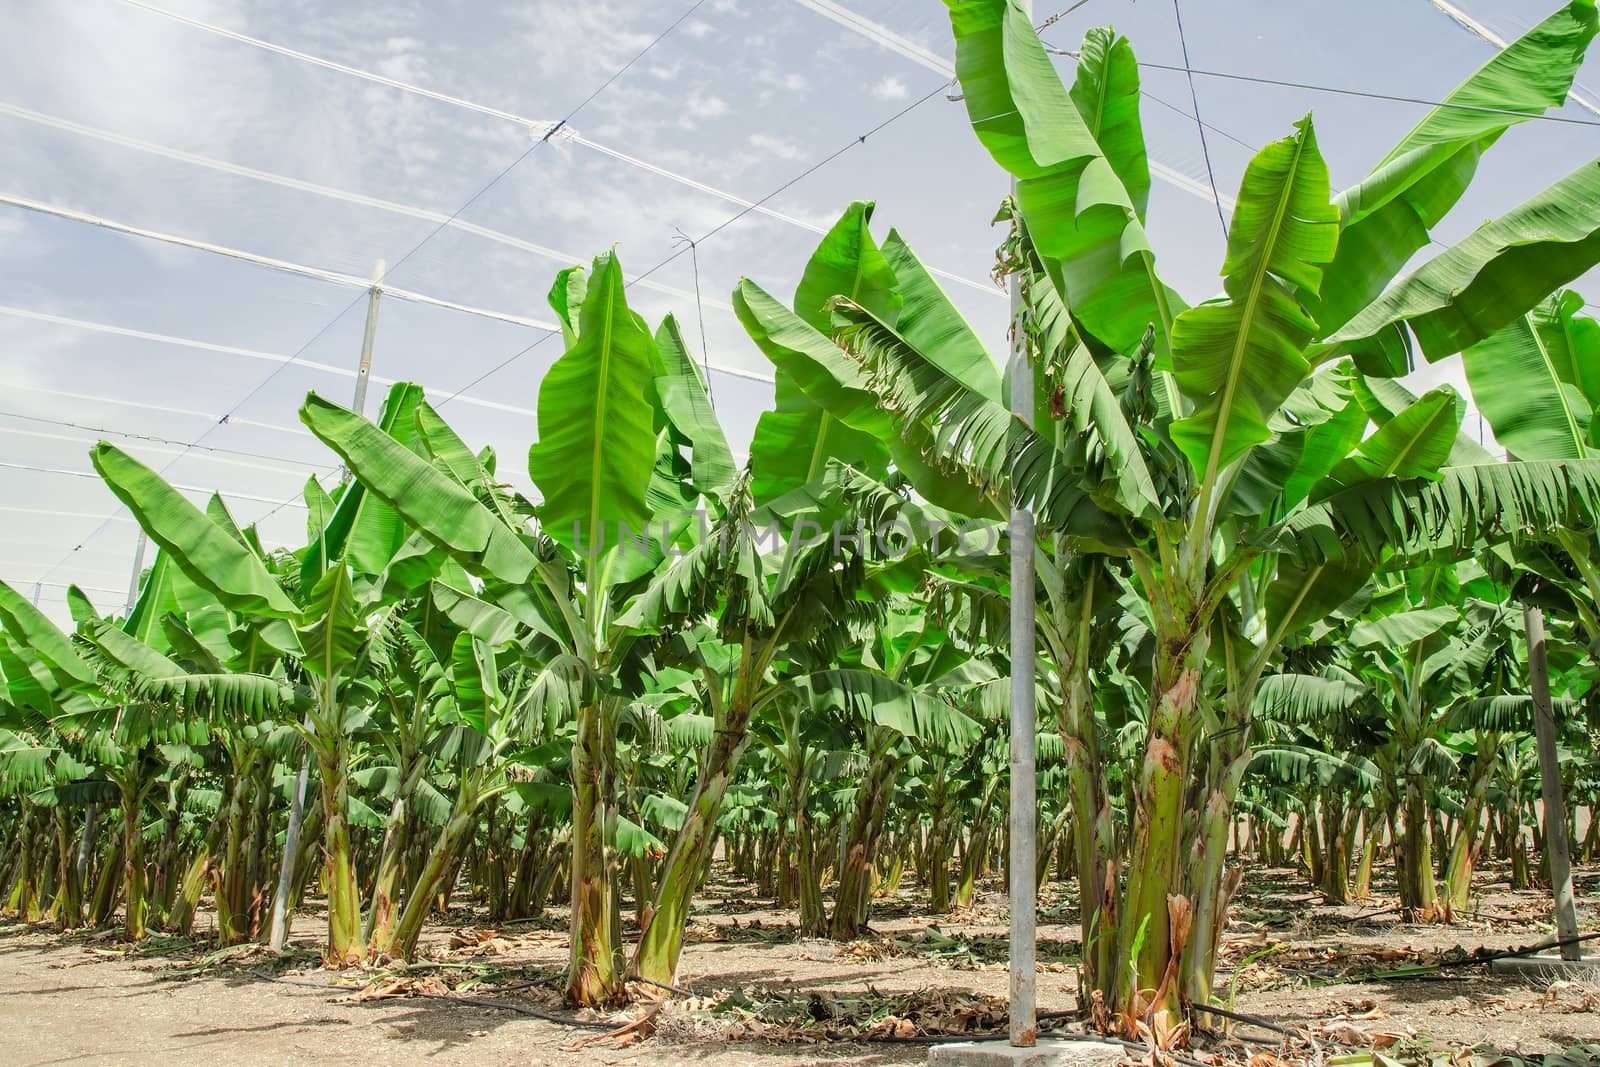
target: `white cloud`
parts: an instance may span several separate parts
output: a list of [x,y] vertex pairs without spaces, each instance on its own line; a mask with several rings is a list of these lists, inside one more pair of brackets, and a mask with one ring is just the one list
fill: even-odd
[[789,92],[797,93],[805,91],[809,85],[809,81],[803,74],[796,72],[782,72],[768,63],[757,73],[757,78],[761,83],[779,88]]
[[696,19],[691,21],[684,25],[683,32],[688,36],[694,39],[701,39],[707,36],[712,30],[712,26],[705,21]]
[[804,150],[793,141],[763,133],[759,133],[749,137],[749,143],[754,147],[762,150],[778,158],[786,160],[799,160],[804,154]]
[[723,98],[715,95],[709,95],[696,92],[690,95],[685,105],[688,114],[697,119],[711,119],[723,116],[729,111],[729,106]]
[[886,76],[875,84],[871,90],[874,96],[881,100],[902,100],[908,96],[908,89],[906,85],[900,78],[891,75]]

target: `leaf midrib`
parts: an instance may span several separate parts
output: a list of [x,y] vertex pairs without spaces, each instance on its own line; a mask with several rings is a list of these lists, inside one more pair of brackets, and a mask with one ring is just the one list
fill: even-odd
[[1202,484],[1209,484],[1214,480],[1226,432],[1230,422],[1233,397],[1240,379],[1249,338],[1255,325],[1254,312],[1259,302],[1277,240],[1283,228],[1285,217],[1297,183],[1306,145],[1306,135],[1303,131],[1295,140],[1294,156],[1290,166],[1258,266],[1254,273],[1246,302],[1241,307],[1241,328],[1237,333],[1227,375],[1217,409],[1219,414]]
[[1429,415],[1422,427],[1405,442],[1396,454],[1392,462],[1383,467],[1380,477],[1392,477],[1412,454],[1414,449],[1430,436],[1438,419],[1446,409],[1442,407]]
[[[821,416],[812,454],[807,469],[807,482],[815,481],[820,474],[819,466],[826,454],[825,444],[832,417],[826,408],[821,408]],[[848,299],[857,304],[863,268],[864,243],[860,235],[865,232],[867,223],[863,216],[858,233],[854,270]]]
[[[1586,450],[1562,382],[1555,368],[1548,349],[1539,333],[1530,313],[1523,314],[1523,325],[1527,329],[1536,349],[1545,372],[1560,403],[1564,423],[1571,437],[1574,450],[1574,458],[1585,458]],[[1574,357],[1573,363],[1575,368],[1577,361]]]
[[615,262],[607,267],[603,326],[600,341],[599,388],[595,409],[590,484],[590,507],[589,536],[593,547],[599,522],[601,491],[601,467],[606,416],[609,400],[609,366],[611,354],[615,303],[615,289],[612,276]]

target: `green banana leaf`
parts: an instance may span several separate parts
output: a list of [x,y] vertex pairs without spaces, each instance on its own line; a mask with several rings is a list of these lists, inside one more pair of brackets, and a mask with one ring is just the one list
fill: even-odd
[[1457,202],[1474,177],[1479,159],[1509,128],[1563,104],[1598,24],[1593,0],[1574,0],[1505,48],[1465,80],[1411,130],[1362,181],[1337,197],[1342,223],[1338,253],[1325,272],[1320,293],[1302,292],[1302,298],[1324,334],[1332,333],[1378,297],[1410,259],[1430,242],[1430,232]]
[[91,449],[91,460],[110,490],[126,505],[153,542],[170,555],[186,576],[232,611],[260,618],[293,618],[299,611],[268,571],[257,554],[195,506],[149,468],[107,442],[101,442]]
[[1456,354],[1488,337],[1538,305],[1552,292],[1600,263],[1600,161],[1599,157],[1479,229],[1405,277],[1329,337],[1324,353],[1350,353],[1367,374],[1397,376],[1410,369],[1413,340],[1430,362]]
[[477,500],[464,486],[361,417],[312,393],[301,408],[301,419],[315,435],[336,452],[365,488],[395,509],[407,523],[458,560],[469,572],[517,585],[528,582],[539,561],[511,527]]
[[1195,407],[1192,414],[1171,423],[1171,435],[1205,485],[1250,447],[1271,439],[1267,421],[1310,371],[1302,352],[1317,330],[1298,302],[1295,289],[1316,291],[1323,265],[1332,259],[1337,243],[1337,211],[1329,201],[1329,180],[1309,116],[1296,125],[1296,135],[1267,146],[1249,163],[1229,229],[1228,250],[1223,272],[1227,300],[1202,304],[1180,314],[1173,326],[1172,369],[1179,388]]
[[657,456],[653,407],[643,387],[660,372],[661,359],[644,321],[626,306],[621,265],[613,253],[596,257],[582,306],[578,339],[550,369],[540,384],[537,408],[539,439],[529,451],[529,473],[544,498],[539,511],[543,531],[557,542],[580,553],[623,523],[633,531],[643,530],[651,514],[645,496]]
[[1594,409],[1579,382],[1600,376],[1600,331],[1577,330],[1571,302],[1553,298],[1462,353],[1463,367],[1479,410],[1494,430],[1497,441],[1521,459],[1540,460],[1582,458],[1589,454]]

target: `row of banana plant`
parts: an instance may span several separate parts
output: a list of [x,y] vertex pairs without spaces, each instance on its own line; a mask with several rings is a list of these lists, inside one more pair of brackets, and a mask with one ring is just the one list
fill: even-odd
[[[950,0],[958,77],[976,138],[1012,179],[996,273],[1018,293],[1011,337],[984,344],[899,233],[873,234],[871,204],[853,203],[821,241],[787,302],[747,277],[731,294],[737,318],[775,370],[776,394],[739,466],[675,319],[653,328],[629,307],[616,254],[562,272],[548,293],[566,348],[538,385],[532,502],[500,482],[492,450],[474,451],[411,384],[395,386],[373,422],[313,393],[299,415],[349,473],[332,491],[308,482],[306,543],[273,548],[214,497],[204,509],[112,444],[93,449],[94,467],[160,550],[128,612],[104,614],[74,589],[71,635],[0,585],[0,782],[15,818],[3,830],[10,907],[69,926],[122,914],[127,933],[190,928],[207,900],[224,943],[262,936],[274,904],[291,910],[313,887],[326,903],[329,963],[416,953],[427,919],[463,890],[501,917],[564,903],[571,924],[567,998],[592,1007],[625,999],[631,980],[673,984],[695,895],[719,854],[797,911],[804,933],[846,938],[866,929],[873,899],[915,869],[937,911],[967,902],[1004,847],[1010,599],[1034,597],[1040,646],[1041,872],[1075,882],[1081,928],[1080,1004],[1106,1027],[1171,1034],[1209,997],[1241,851],[1303,862],[1334,898],[1362,888],[1377,852],[1393,850],[1404,909],[1418,919],[1464,911],[1485,843],[1516,856],[1535,817],[1526,752],[1532,714],[1521,604],[1546,613],[1557,708],[1579,751],[1600,634],[1599,467],[1600,331],[1565,287],[1600,261],[1600,161],[1591,162],[1408,271],[1502,134],[1562,104],[1597,26],[1593,0],[1573,0],[1467,78],[1354,187],[1334,195],[1310,115],[1249,162],[1229,227],[1221,296],[1192,306],[1162,281],[1145,223],[1149,184],[1133,48],[1108,28],[1087,34],[1068,86],[1018,0]],[[1445,386],[1416,397],[1397,383],[1419,356],[1462,364],[1477,406],[1516,461],[1500,462],[1460,431],[1465,401]],[[1035,588],[1009,588],[1003,520],[1014,504],[1035,514]],[[297,842],[284,826],[303,752],[315,795]],[[1012,414],[1007,363],[1033,375],[1034,411]],[[1594,791],[1592,765],[1570,760],[1576,796]]]

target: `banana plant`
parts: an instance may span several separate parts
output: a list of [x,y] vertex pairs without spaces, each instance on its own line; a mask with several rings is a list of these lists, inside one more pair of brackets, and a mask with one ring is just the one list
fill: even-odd
[[212,725],[243,720],[258,721],[296,702],[294,690],[284,679],[251,674],[193,673],[145,642],[159,633],[158,615],[171,601],[173,590],[166,560],[160,556],[127,619],[113,623],[86,613],[79,642],[65,635],[35,607],[8,586],[0,585],[0,623],[6,631],[5,671],[11,699],[48,718],[57,733],[103,781],[113,786],[121,808],[125,934],[134,941],[146,936],[149,904],[143,830],[146,802],[166,761],[182,757],[187,746],[206,742]]
[[[1438,219],[1411,210],[1413,199],[1440,216],[1463,192],[1477,154],[1513,123],[1560,103],[1596,25],[1592,5],[1575,2],[1469,79],[1451,100],[1491,96],[1516,106],[1463,122],[1458,107],[1436,108],[1370,177],[1334,202],[1309,116],[1248,166],[1229,233],[1222,298],[1187,309],[1160,279],[1126,175],[1140,170],[1129,123],[1107,120],[1138,105],[1132,52],[1104,34],[1092,39],[1103,60],[1081,64],[1072,94],[1061,84],[1023,6],[1011,0],[960,0],[951,4],[959,76],[978,139],[1016,180],[1019,220],[1061,305],[1050,347],[1028,340],[1048,386],[1034,423],[1013,416],[964,366],[952,367],[899,327],[897,309],[834,295],[830,329],[858,370],[800,382],[807,395],[848,425],[871,426],[851,386],[861,377],[924,458],[1032,508],[1052,545],[1123,559],[1146,605],[1153,645],[1147,733],[1133,807],[1136,819],[1117,919],[1115,976],[1094,978],[1122,1029],[1177,1030],[1184,1000],[1210,996],[1229,812],[1246,766],[1252,693],[1287,637],[1322,617],[1373,571],[1511,536],[1491,520],[1504,513],[1519,536],[1560,524],[1592,525],[1598,470],[1588,463],[1440,468],[1445,457],[1408,453],[1407,440],[1428,433],[1444,396],[1366,440],[1350,430],[1349,357],[1367,371],[1397,373],[1414,345],[1431,355],[1474,345],[1600,259],[1593,165],[1577,172],[1391,285],[1394,275]],[[1412,230],[1384,245],[1394,264],[1337,255],[1342,240],[1382,244],[1391,229],[1384,205],[1412,213]],[[1153,369],[1146,408],[1130,419],[1113,385],[1136,378],[1146,359]],[[1541,264],[1516,288],[1494,282],[1521,270],[1537,230]],[[1186,818],[1189,783],[1199,777],[1202,818]],[[1352,309],[1323,309],[1323,286]]]
[[[416,409],[422,456],[353,414],[312,394],[302,409],[302,420],[339,455],[366,490],[395,510],[425,540],[483,582],[477,597],[554,643],[560,653],[537,665],[546,692],[573,710],[572,945],[567,987],[569,1001],[594,1007],[621,999],[625,981],[614,905],[617,828],[615,742],[630,683],[641,677],[637,634],[619,622],[684,535],[698,491],[686,448],[700,461],[700,477],[715,481],[726,474],[683,369],[686,359],[667,365],[662,346],[625,303],[620,265],[611,253],[596,258],[591,273],[570,269],[558,279],[551,301],[566,326],[570,346],[543,381],[539,396],[540,441],[530,450],[530,473],[545,499],[537,508],[489,491],[487,473],[449,428],[425,403]],[[537,513],[538,533],[525,525]]]
[[[350,776],[353,735],[366,727],[376,695],[372,679],[375,649],[371,623],[386,613],[380,579],[405,542],[405,530],[393,510],[357,485],[345,485],[336,504],[323,496],[311,514],[325,521],[312,530],[312,542],[295,557],[269,559],[252,537],[237,528],[218,501],[202,512],[148,467],[103,441],[90,453],[97,470],[183,577],[213,597],[222,610],[208,613],[204,626],[225,631],[226,668],[245,678],[289,670],[316,695],[299,727],[317,760],[322,804],[323,885],[329,908],[328,957],[337,964],[365,958],[358,879],[350,842]],[[398,448],[419,447],[413,414],[421,400],[420,388],[401,385],[390,390],[379,424]],[[234,810],[225,871],[238,865],[240,812]],[[246,773],[260,756],[258,747],[235,753],[236,775]],[[246,798],[236,787],[228,800],[236,809]]]
[[884,624],[866,636],[862,646],[841,658],[842,665],[812,672],[796,682],[813,709],[834,711],[859,724],[860,742],[855,747],[865,753],[865,765],[842,846],[835,906],[830,922],[830,935],[837,939],[853,939],[865,932],[870,904],[871,873],[890,804],[892,788],[918,741],[936,749],[959,754],[976,743],[981,732],[980,724],[940,696],[951,674],[958,673],[967,657],[956,645],[946,641],[934,617],[902,598],[891,607]]

